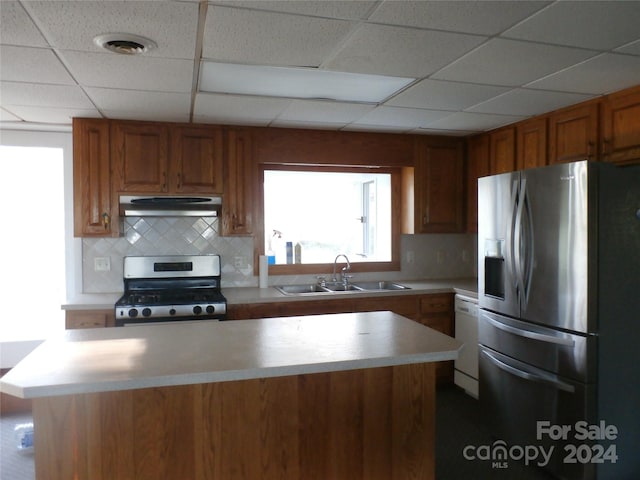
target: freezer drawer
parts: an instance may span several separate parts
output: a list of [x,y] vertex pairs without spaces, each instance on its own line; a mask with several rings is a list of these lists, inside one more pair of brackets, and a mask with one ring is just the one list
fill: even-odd
[[585,383],[594,383],[597,377],[596,358],[597,336],[573,334],[540,326],[529,322],[524,322],[480,309],[479,317],[479,343],[507,355],[547,371]]
[[586,421],[590,424],[594,423],[596,390],[595,385],[586,385],[576,381],[551,374],[496,352],[481,345],[479,357],[480,379],[480,394],[479,401],[483,416],[498,439],[502,440],[511,445],[544,447],[546,452],[553,446],[553,453],[546,468],[561,478],[574,479],[595,479],[594,464],[573,464],[564,462],[567,452],[565,445],[577,443],[571,435],[564,441],[560,439],[551,439],[550,435],[544,435],[537,439],[538,421],[545,421],[552,425],[574,425],[579,421]]

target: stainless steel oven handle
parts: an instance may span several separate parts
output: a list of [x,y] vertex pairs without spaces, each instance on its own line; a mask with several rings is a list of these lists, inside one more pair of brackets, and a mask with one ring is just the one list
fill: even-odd
[[573,339],[564,337],[558,337],[539,333],[510,326],[498,321],[483,313],[481,317],[497,328],[512,334],[531,339],[570,347],[574,347],[575,343]]
[[506,372],[526,380],[545,384],[570,393],[575,393],[575,388],[574,386],[558,380],[547,378],[528,372],[516,368],[500,360],[490,353],[484,350],[480,352],[485,355],[494,365]]

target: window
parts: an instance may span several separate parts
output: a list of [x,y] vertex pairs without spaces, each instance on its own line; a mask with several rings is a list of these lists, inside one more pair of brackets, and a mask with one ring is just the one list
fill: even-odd
[[[332,263],[338,254],[346,254],[353,264],[376,264],[376,270],[391,269],[395,260],[394,249],[394,220],[392,215],[394,171],[390,169],[372,168],[361,168],[282,166],[269,165],[263,168],[264,190],[264,251],[272,265],[285,267],[280,273],[303,273],[310,270],[304,266],[316,266]],[[291,243],[291,253],[287,256],[287,242]]]

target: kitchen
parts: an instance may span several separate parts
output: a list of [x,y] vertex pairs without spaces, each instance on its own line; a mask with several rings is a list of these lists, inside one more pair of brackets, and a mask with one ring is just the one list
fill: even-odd
[[[395,280],[402,280],[427,276],[431,278],[454,278],[474,276],[476,268],[475,264],[476,238],[472,230],[460,225],[460,212],[465,210],[464,196],[459,195],[455,208],[450,204],[445,206],[447,220],[456,226],[444,233],[424,234],[407,233],[400,236],[402,242],[400,249],[404,254],[397,257],[401,265],[400,273],[383,271],[358,272],[356,268],[354,273],[359,279],[380,278]],[[386,157],[387,162],[393,161],[395,167],[401,168],[410,167],[413,160],[413,137],[410,141],[401,135],[395,134],[384,135],[353,132],[335,133],[325,130],[312,132],[293,130],[286,135],[277,135],[287,130],[256,127],[257,136],[268,137],[272,144],[263,144],[260,138],[251,140],[260,148],[259,153],[266,163],[275,154],[272,145],[281,146],[285,141],[284,153],[294,152],[296,156],[307,155],[313,159],[313,163],[318,163],[318,157],[329,157],[339,164],[361,162],[365,156],[370,163],[372,158]],[[105,253],[104,246],[115,242],[114,250],[120,251],[123,240],[120,236],[114,239],[92,239],[85,237],[82,241],[82,249],[84,258],[81,284],[83,293],[119,292],[122,288],[122,254]],[[485,161],[489,161],[490,154],[496,173],[500,162],[530,162],[531,158],[519,158],[523,151],[518,148],[531,142],[531,124],[518,124],[490,133],[480,135],[470,140],[469,148],[484,155]],[[261,242],[257,242],[255,247],[251,238],[238,236],[229,240],[215,240],[214,249],[230,262],[225,268],[232,271],[223,280],[230,281],[230,286],[247,287],[257,286],[257,267],[259,252],[253,250],[259,250]],[[560,132],[567,131],[573,128],[567,122],[565,112],[561,111],[556,115],[543,116],[545,121],[556,127],[549,130],[549,151],[556,151],[559,141],[551,139]],[[600,141],[590,139],[583,142],[584,149],[573,152],[558,152],[553,158],[560,158],[564,161],[574,154],[576,159],[597,154],[594,150],[604,148]],[[271,279],[271,284],[296,283],[300,279],[292,277],[286,271],[287,265],[278,268],[284,269],[282,274]],[[427,153],[431,147],[429,134],[444,133],[446,129],[440,128],[437,132],[421,131],[427,134],[416,140],[417,143],[424,143]],[[156,112],[152,115],[146,116],[143,105],[139,114],[132,118],[139,120],[158,120],[161,115]],[[95,270],[96,258],[101,262],[104,257],[110,258],[111,270]],[[330,274],[330,265],[321,269],[305,273],[304,281],[316,274]],[[221,9],[222,12],[239,14],[241,9],[224,8],[217,5],[210,5],[210,11]],[[381,138],[389,139],[390,155],[384,155],[381,145]],[[228,117],[206,122],[217,124],[239,123]],[[247,10],[242,12],[260,17],[264,15],[270,17],[274,14],[260,11]],[[594,124],[590,116],[582,116],[582,120],[589,129],[590,134]],[[158,254],[174,252],[172,251],[151,251],[144,247],[142,252],[135,251],[132,253]],[[627,84],[607,91],[620,90],[625,87],[638,84],[638,78]],[[420,193],[433,201],[434,194],[430,191]],[[412,127],[398,125],[402,132],[410,132]],[[633,62],[633,55],[623,55],[623,60]],[[368,124],[370,130],[380,130],[380,125]],[[589,94],[576,95],[574,92],[573,100],[582,99]],[[414,252],[414,262],[409,261],[407,252]],[[554,105],[545,110],[536,112],[541,114],[554,110]],[[184,122],[182,118],[167,118],[166,120]],[[464,250],[471,253],[471,258],[464,259]],[[608,125],[606,117],[602,117],[603,129]],[[221,215],[225,215],[225,207],[231,208],[231,204],[225,203]],[[108,115],[113,118],[127,118],[123,115]],[[281,151],[276,154],[280,162],[283,156]],[[407,222],[410,228],[412,223],[415,231],[417,223]],[[221,250],[230,243],[229,251]],[[473,203],[473,195],[469,195],[467,199]],[[417,202],[417,210],[425,207]],[[30,14],[35,14],[32,7],[28,7]],[[241,258],[236,269],[236,257]],[[114,228],[119,227],[116,222],[111,222]],[[611,105],[618,99],[611,97]],[[377,15],[382,15],[385,9],[381,9]],[[525,93],[532,95],[532,91],[528,89]],[[53,109],[48,109],[49,114],[54,114]],[[632,47],[627,47],[626,52],[632,51]],[[612,107],[602,106],[604,111]],[[567,110],[575,118],[575,112]],[[272,126],[284,126],[273,122]],[[508,120],[502,115],[500,121]],[[445,143],[454,143],[450,138]],[[485,114],[482,118],[486,119],[490,114]],[[255,124],[247,120],[246,125]],[[459,175],[463,172],[452,170]],[[239,128],[232,133],[244,130]],[[599,139],[600,132],[595,129]],[[441,145],[437,145],[432,148],[437,149]],[[406,110],[407,115],[413,110]],[[555,104],[556,109],[562,105]],[[525,153],[533,151],[528,148]],[[572,100],[571,105],[578,103]],[[544,162],[548,161],[545,154]],[[100,223],[99,228],[105,229]],[[481,115],[468,113],[466,115]],[[486,127],[482,130],[492,130]],[[414,213],[420,218],[420,213]],[[413,174],[420,175],[420,171]],[[426,256],[423,252],[430,252]],[[581,106],[583,110],[587,107]]]

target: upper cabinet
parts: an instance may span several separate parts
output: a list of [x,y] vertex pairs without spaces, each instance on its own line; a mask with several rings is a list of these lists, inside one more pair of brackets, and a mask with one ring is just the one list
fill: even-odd
[[491,174],[499,174],[516,170],[515,127],[506,127],[490,133],[490,168]]
[[489,136],[485,134],[470,137],[468,144],[467,169],[466,179],[467,185],[466,208],[467,232],[476,233],[478,226],[478,205],[477,190],[478,178],[489,175],[490,173],[489,150]]
[[415,191],[414,202],[414,232],[406,233],[458,233],[464,231],[464,170],[463,166],[464,158],[463,142],[459,140],[434,140],[419,138],[416,142],[415,173],[414,184]]
[[538,117],[517,124],[516,129],[516,166],[518,170],[523,169],[545,166],[547,163],[547,117]]
[[610,95],[603,103],[602,128],[602,156],[605,161],[620,164],[640,163],[640,86],[620,93]]
[[114,203],[112,191],[112,179],[110,165],[110,140],[109,123],[98,119],[73,119],[73,159],[74,209],[74,235],[79,237],[102,236],[106,237],[118,235],[117,208],[117,198]]
[[549,115],[549,164],[564,163],[587,159],[596,160],[598,156],[597,148],[598,144],[598,118],[599,104],[595,102],[590,102],[558,111]]
[[114,122],[112,126],[112,149],[114,156],[114,165],[117,176],[116,189],[121,192],[152,193],[182,193],[221,194],[223,190],[223,136],[221,127],[182,126],[169,127],[165,124],[136,122]]
[[257,171],[253,163],[251,132],[245,129],[229,129],[226,134],[227,158],[224,179],[224,207],[222,211],[222,235],[251,235],[253,231],[254,184]]

